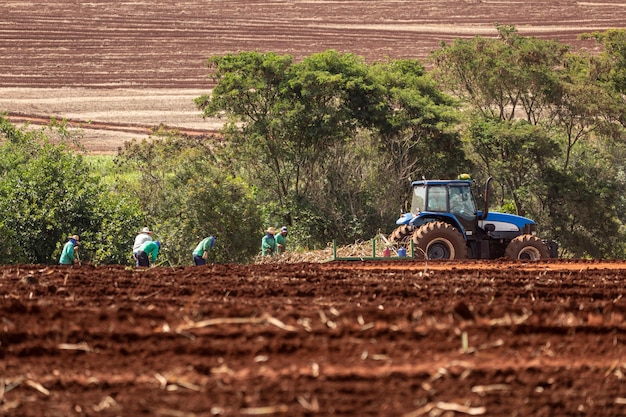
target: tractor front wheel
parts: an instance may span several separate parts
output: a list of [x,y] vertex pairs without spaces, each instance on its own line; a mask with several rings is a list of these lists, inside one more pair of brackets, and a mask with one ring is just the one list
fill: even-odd
[[468,255],[467,247],[464,239],[461,233],[454,227],[447,223],[439,221],[427,223],[418,228],[413,234],[412,239],[414,244],[415,258],[420,259],[448,260],[461,259],[466,259]]
[[408,225],[401,225],[394,230],[388,237],[388,241],[392,243],[396,243],[402,246],[408,247],[411,238],[413,227]]
[[536,236],[525,234],[526,235],[521,235],[511,240],[511,241],[507,246],[505,252],[505,256],[513,259],[524,260],[537,260],[550,258],[550,252],[548,247],[541,239]]

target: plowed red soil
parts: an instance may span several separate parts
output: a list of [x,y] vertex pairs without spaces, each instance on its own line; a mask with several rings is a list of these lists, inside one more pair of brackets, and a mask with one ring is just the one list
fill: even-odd
[[[514,262],[414,263],[390,261],[237,265],[139,270],[115,267],[0,266],[0,415],[5,416],[330,416],[626,416],[626,302],[624,295],[626,263],[573,262],[519,263]],[[147,2],[49,0],[45,1],[0,1],[0,111],[9,113],[15,122],[44,123],[51,115],[84,124],[84,145],[93,153],[114,153],[121,144],[163,123],[199,135],[213,133],[220,125],[201,118],[192,100],[211,88],[204,60],[214,54],[252,50],[288,53],[298,58],[330,48],[363,56],[369,61],[390,58],[424,58],[442,42],[477,35],[495,35],[494,23],[516,25],[522,35],[561,40],[577,48],[594,51],[595,43],[576,38],[582,33],[626,26],[626,7],[621,0],[585,1],[313,1],[195,0]]]
[[346,262],[248,265],[211,265],[203,267],[135,269],[118,266],[3,266],[0,270],[0,414],[8,416],[240,416],[245,415],[324,416],[622,416],[626,414],[626,301],[624,294],[626,263],[611,262],[553,261],[539,263],[503,262],[428,263],[405,261]]

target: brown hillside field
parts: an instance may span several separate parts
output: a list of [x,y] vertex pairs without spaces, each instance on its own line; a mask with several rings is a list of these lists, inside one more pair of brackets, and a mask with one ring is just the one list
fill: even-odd
[[291,54],[296,59],[329,49],[359,55],[369,61],[402,58],[417,58],[423,60],[444,41],[449,43],[461,37],[495,36],[495,23],[515,25],[522,35],[559,40],[576,48],[593,52],[597,46],[594,41],[579,41],[578,36],[583,33],[626,26],[626,4],[619,0],[579,2],[571,1],[492,1],[488,0],[422,1],[326,1],[186,0],[180,1],[86,2],[75,0],[50,0],[46,1],[0,1],[0,111],[8,112],[15,123],[31,120],[43,124],[52,116],[81,124],[84,145],[93,153],[114,154],[122,142],[135,138],[143,138],[154,128],[162,124],[187,130],[192,134],[208,134],[220,128],[220,121],[202,119],[192,99],[210,91],[211,86],[205,61],[211,55],[254,50]]
[[[626,263],[558,260],[535,262],[507,261],[424,262],[407,260],[303,262],[295,255],[254,265],[135,268],[123,266],[93,266],[87,262],[69,267],[34,265],[0,266],[0,416],[170,416],[403,416],[626,416]],[[584,2],[548,1],[200,1],[0,1],[0,108],[16,122],[44,123],[51,115],[81,124],[85,147],[95,154],[112,154],[127,140],[144,137],[161,123],[199,135],[217,131],[219,122],[203,120],[191,100],[211,89],[204,62],[210,55],[249,50],[274,51],[298,58],[331,48],[360,55],[369,61],[405,57],[423,59],[443,41],[495,34],[494,23],[513,24],[525,35],[559,40],[592,53],[595,43],[576,40],[580,33],[626,26],[626,5],[619,1]]]

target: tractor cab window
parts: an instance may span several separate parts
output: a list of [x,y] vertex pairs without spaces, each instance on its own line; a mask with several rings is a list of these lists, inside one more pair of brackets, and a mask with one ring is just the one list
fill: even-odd
[[456,215],[459,215],[468,219],[473,219],[476,215],[476,206],[469,187],[467,186],[450,186],[449,190],[450,202],[450,212]]
[[427,203],[428,201],[427,210],[430,211],[447,211],[447,187],[444,185],[432,185],[428,187]]
[[412,201],[411,208],[411,213],[415,215],[419,214],[420,212],[425,210],[425,206],[426,188],[425,186],[414,186],[413,191]]

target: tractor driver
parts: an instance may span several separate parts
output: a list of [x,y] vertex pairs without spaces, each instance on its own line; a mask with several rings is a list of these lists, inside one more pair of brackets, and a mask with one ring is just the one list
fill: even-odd
[[428,211],[447,211],[446,194],[446,190],[444,186],[431,186],[428,191]]
[[458,214],[469,219],[475,215],[475,208],[469,190],[465,187],[450,187],[450,209],[451,213]]

